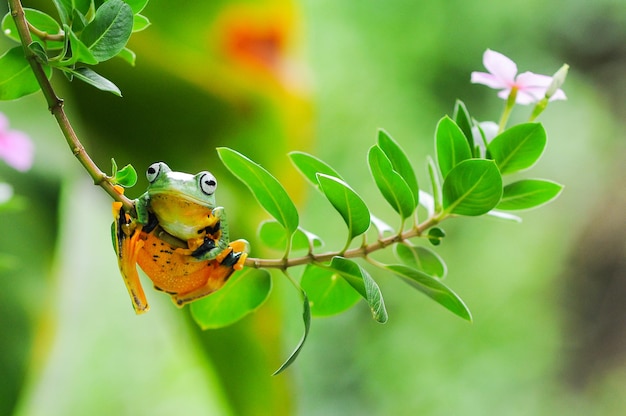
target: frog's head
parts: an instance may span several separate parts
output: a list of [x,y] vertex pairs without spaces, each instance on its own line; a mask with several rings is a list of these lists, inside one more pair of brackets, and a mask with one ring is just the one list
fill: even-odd
[[215,193],[217,186],[216,178],[209,171],[203,171],[193,175],[181,172],[172,171],[164,162],[156,162],[149,166],[146,172],[146,175],[149,182],[148,193],[150,196],[161,195],[170,195],[185,199],[198,204],[212,208],[215,207]]

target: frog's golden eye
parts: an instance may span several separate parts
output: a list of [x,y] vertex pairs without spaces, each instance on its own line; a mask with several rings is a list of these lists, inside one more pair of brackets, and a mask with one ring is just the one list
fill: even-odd
[[202,192],[210,196],[215,192],[217,186],[217,182],[215,177],[209,172],[204,172],[199,175],[199,186]]
[[153,183],[155,181],[159,174],[161,166],[161,162],[156,162],[149,166],[146,172],[146,176],[149,182],[149,183]]

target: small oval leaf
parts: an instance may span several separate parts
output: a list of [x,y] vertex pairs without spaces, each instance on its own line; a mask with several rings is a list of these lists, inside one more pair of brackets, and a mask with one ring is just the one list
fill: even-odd
[[439,169],[444,180],[451,170],[460,163],[465,160],[471,158],[471,153],[468,141],[463,132],[455,122],[446,115],[438,123],[436,128],[435,141],[436,155]]
[[376,146],[372,146],[369,151],[368,156],[368,162],[372,176],[383,197],[400,216],[405,219],[411,216],[417,206],[412,190],[404,179],[398,172],[394,170],[391,162],[380,147]]
[[[475,149],[473,137],[472,126],[472,120],[466,107],[463,101],[456,99],[453,115],[453,118],[455,122],[460,129],[464,134],[467,140],[470,149]],[[480,155],[474,154],[475,158]]]
[[385,323],[388,317],[383,298],[380,289],[368,272],[356,263],[346,258],[335,256],[331,261],[330,267],[340,274],[368,303],[374,319],[380,323]]
[[210,329],[219,328],[231,325],[257,309],[264,303],[271,291],[271,279],[268,270],[247,268],[242,271],[233,274],[222,288],[208,296],[193,302],[190,306],[192,315],[194,319],[202,329]]
[[106,92],[110,92],[117,96],[121,97],[121,92],[117,86],[107,79],[98,74],[94,71],[89,68],[85,67],[80,67],[73,70],[69,68],[63,67],[58,68],[63,71],[67,74],[95,87],[96,88]]
[[452,169],[444,181],[442,192],[444,213],[472,216],[483,215],[495,207],[500,201],[502,194],[502,179],[499,170],[493,161],[481,159],[470,159],[462,162]]
[[261,206],[271,215],[292,235],[298,227],[299,220],[299,216],[295,205],[279,181],[261,166],[238,152],[226,147],[221,147],[217,149],[219,156],[223,163],[230,172],[248,187]]
[[406,282],[432,299],[456,315],[468,321],[472,321],[471,313],[468,308],[459,296],[440,281],[439,280],[420,271],[403,265],[388,265],[386,268],[404,278]]
[[525,123],[514,126],[495,137],[489,144],[488,149],[491,156],[496,162],[502,175],[512,173],[527,169],[534,165],[541,156],[545,148],[546,142],[546,133],[544,127],[539,123]]
[[527,179],[514,182],[504,187],[502,199],[496,208],[503,210],[521,210],[534,208],[547,203],[553,200],[561,193],[563,186],[557,183],[547,180]]
[[335,177],[344,180],[332,167],[320,159],[305,152],[297,152],[292,152],[288,155],[294,165],[300,172],[310,183],[319,188],[319,183],[316,175],[319,173]]
[[381,129],[379,130],[378,145],[390,161],[394,170],[402,177],[412,192],[416,206],[419,202],[419,188],[417,178],[413,168],[405,152],[393,138],[385,131]]
[[350,242],[353,238],[366,232],[370,225],[370,213],[365,203],[358,194],[343,181],[335,177],[318,173],[317,178],[319,182],[321,190],[330,202],[340,214],[348,227],[349,238]]
[[100,62],[105,61],[115,56],[123,50],[131,35],[134,21],[133,12],[130,6],[121,0],[109,0],[98,7],[94,18],[84,29],[81,34],[80,39],[89,49],[95,58]]
[[445,277],[447,272],[447,268],[443,260],[438,254],[426,247],[419,246],[415,246],[409,243],[402,244],[396,244],[394,247],[395,254],[398,259],[408,266],[414,268],[427,274],[441,279]]
[[313,316],[328,316],[340,313],[350,308],[360,299],[360,295],[340,274],[335,271],[319,267],[312,265],[308,265],[303,273],[301,283],[302,288],[306,292],[310,302],[311,312]]
[[295,360],[301,351],[307,338],[308,334],[310,330],[311,320],[311,313],[309,301],[306,293],[301,289],[301,293],[303,300],[303,312],[302,316],[304,325],[304,332],[302,337],[300,341],[294,350],[287,359],[272,375],[278,375],[292,364]]
[[[29,24],[39,30],[40,32],[52,35],[56,35],[61,33],[61,28],[58,22],[52,17],[45,13],[35,9],[28,8],[24,8],[25,16]],[[9,12],[4,17],[1,25],[3,33],[11,39],[17,42],[21,42],[14,20]],[[35,40],[40,40],[46,44],[46,48],[50,50],[55,49],[63,49],[63,41],[53,41],[42,39],[35,33],[30,32]]]
[[[280,251],[285,251],[287,244],[285,229],[277,222],[273,220],[268,220],[261,223],[259,230],[259,236],[262,242],[269,248]],[[306,250],[310,251],[314,248],[323,246],[323,242],[320,237],[303,229],[298,227],[292,238],[291,247],[292,250]]]

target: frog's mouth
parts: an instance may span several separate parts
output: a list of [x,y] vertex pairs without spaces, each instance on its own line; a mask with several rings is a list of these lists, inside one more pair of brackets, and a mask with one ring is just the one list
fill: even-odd
[[210,209],[214,208],[209,204],[205,201],[182,192],[173,190],[169,190],[166,192],[153,192],[150,199],[157,199],[170,204],[182,200],[186,202]]

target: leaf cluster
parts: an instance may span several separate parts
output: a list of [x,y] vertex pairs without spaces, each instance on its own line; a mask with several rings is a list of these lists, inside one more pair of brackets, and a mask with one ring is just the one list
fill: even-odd
[[[394,228],[373,214],[358,192],[329,164],[305,152],[291,152],[289,157],[296,170],[325,198],[345,223],[346,244],[337,251],[320,251],[324,244],[320,237],[301,227],[299,212],[283,186],[273,175],[257,163],[235,150],[223,147],[217,151],[225,167],[247,187],[260,205],[273,218],[262,223],[259,229],[259,237],[267,247],[284,252],[281,259],[249,259],[247,272],[254,283],[254,302],[248,290],[240,297],[228,289],[191,305],[194,317],[202,327],[214,327],[240,318],[261,305],[271,290],[267,268],[281,269],[297,287],[304,302],[303,313],[305,332],[299,344],[280,371],[295,359],[307,337],[311,316],[327,316],[342,312],[352,307],[361,299],[366,302],[375,320],[383,324],[389,318],[377,279],[383,275],[396,276],[454,314],[468,321],[472,319],[469,309],[460,297],[444,283],[447,272],[446,262],[430,247],[439,245],[446,234],[439,224],[447,218],[461,216],[503,215],[502,211],[512,211],[537,207],[554,199],[563,188],[554,182],[538,179],[521,179],[505,184],[505,176],[526,170],[536,163],[545,149],[546,135],[543,126],[537,123],[520,124],[501,133],[488,143],[484,133],[470,116],[464,104],[458,100],[452,117],[445,116],[438,122],[435,132],[436,161],[428,157],[429,189],[420,186],[413,166],[406,153],[387,131],[379,130],[377,141],[367,152],[367,161],[372,179],[380,194],[397,214],[399,226]],[[375,260],[371,255],[376,251],[392,247],[397,262],[388,264]],[[298,282],[288,272],[290,267],[305,265]],[[228,304],[229,319],[224,318],[224,311],[211,305]],[[242,277],[233,284],[243,291],[246,284]],[[306,253],[295,257],[296,252]],[[357,258],[366,260],[363,265]]]
[[[133,33],[143,30],[149,26],[150,22],[141,12],[147,4],[149,0],[54,0],[60,19],[59,21],[44,12],[34,9],[25,8],[24,12],[32,40],[28,47],[28,54],[40,63],[49,79],[53,69],[60,70],[70,81],[76,79],[87,83],[99,89],[120,96],[121,92],[116,85],[93,70],[93,66],[118,56],[134,66],[136,54],[125,46]],[[29,63],[21,46],[17,46],[10,49],[0,57],[0,100],[13,100],[37,91],[41,88],[31,71]],[[18,29],[12,16],[9,12],[2,20],[1,25],[3,33],[15,42],[21,42]]]

